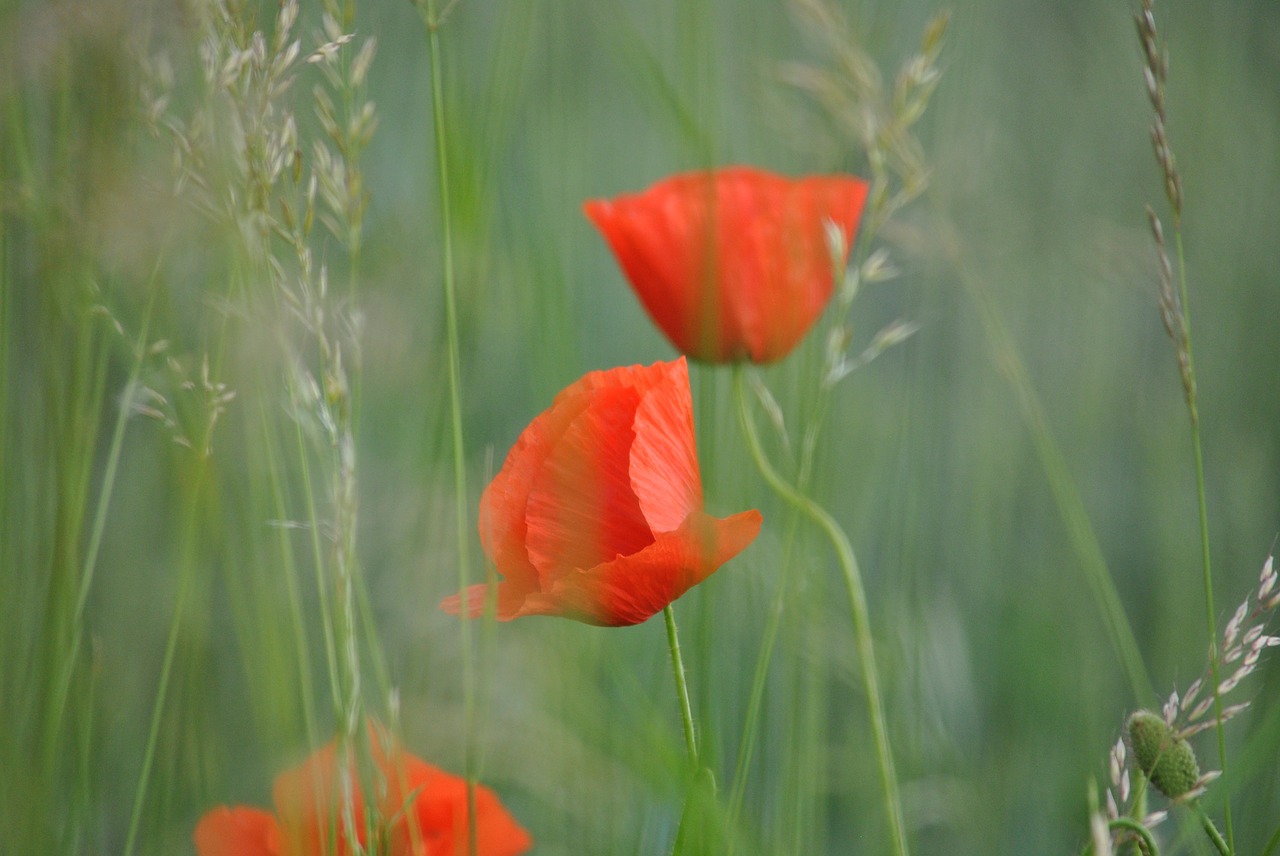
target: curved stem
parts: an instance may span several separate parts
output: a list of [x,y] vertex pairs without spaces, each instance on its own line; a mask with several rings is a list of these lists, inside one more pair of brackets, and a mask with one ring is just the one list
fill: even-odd
[[1121,817],[1109,821],[1109,829],[1113,830],[1122,829],[1140,839],[1146,856],[1158,856],[1159,851],[1153,836],[1148,828],[1138,821],[1127,817]]
[[672,606],[668,604],[663,610],[668,642],[672,660],[673,671],[681,712],[685,744],[692,766],[697,767],[699,759],[692,712],[686,677],[681,654],[674,614]]
[[841,527],[826,510],[786,482],[766,458],[748,408],[744,371],[740,364],[734,367],[734,390],[740,422],[751,456],[764,479],[776,493],[817,525],[828,538],[836,554],[849,595],[851,615],[877,757],[881,788],[885,797],[885,807],[894,853],[903,856],[908,853],[901,802],[887,728],[875,657],[867,603],[861,575],[851,543]]

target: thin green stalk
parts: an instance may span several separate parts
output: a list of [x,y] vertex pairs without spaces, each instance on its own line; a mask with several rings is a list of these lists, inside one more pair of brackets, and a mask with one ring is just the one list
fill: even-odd
[[419,0],[419,9],[426,28],[430,58],[433,118],[440,214],[448,360],[449,393],[455,502],[456,536],[458,555],[458,585],[461,599],[460,622],[465,724],[464,773],[467,783],[468,843],[470,856],[476,856],[476,845],[475,694],[468,594],[470,576],[469,537],[470,533],[462,417],[458,320],[452,234],[452,219],[441,50],[438,31],[444,20],[436,15],[435,0]]
[[1276,830],[1268,840],[1260,856],[1272,856],[1280,846],[1280,826]]
[[315,502],[307,440],[302,423],[295,420],[295,437],[298,449],[298,458],[304,498],[307,508],[308,532],[322,620],[322,627],[332,704],[335,716],[341,718],[341,687],[338,666],[337,642],[333,624],[333,613],[329,605],[328,584],[324,577],[324,552],[321,540],[321,525]]
[[[71,618],[72,638],[57,682],[51,721],[48,733],[53,736],[58,733],[83,640],[83,618],[96,568],[107,516],[115,484],[127,421],[131,411],[132,398],[137,387],[146,348],[149,325],[155,294],[153,287],[135,347],[134,362],[131,367],[115,422],[89,540],[80,575],[80,583]],[[151,280],[154,287],[155,271]]]
[[[746,784],[755,746],[755,737],[763,704],[764,692],[788,597],[790,575],[780,573],[778,586],[763,632],[738,750],[727,813],[727,827],[730,833],[729,856],[733,855],[737,842],[735,832],[745,796]],[[793,515],[787,529],[782,566],[787,565],[786,558],[791,556],[794,545],[797,515]]]
[[[1188,384],[1185,391],[1190,420],[1196,483],[1204,594],[1210,645],[1210,664],[1220,768],[1225,776],[1227,769],[1226,749],[1219,684],[1219,658],[1213,588],[1204,467],[1197,400],[1197,390],[1191,332],[1191,324],[1183,241],[1179,218],[1175,218],[1175,236],[1182,312],[1181,316],[1183,337],[1186,353],[1186,373]],[[1223,801],[1223,815],[1226,834],[1226,853],[1235,854],[1232,818],[1229,799]],[[1208,823],[1208,817],[1201,812],[1202,818]]]
[[672,606],[668,604],[663,611],[674,676],[682,719],[685,743],[691,764],[696,767],[699,762],[694,723],[684,666],[681,655],[674,614]]
[[[181,559],[179,588],[166,644],[143,758],[123,852],[124,856],[131,856],[134,850],[143,808],[145,803],[167,699],[168,688],[178,643],[187,600],[194,580],[194,546],[201,507],[200,498],[209,464],[207,456],[196,452],[196,471],[190,483],[189,502],[182,532],[183,554]],[[207,448],[202,444],[198,449]]]
[[1198,802],[1194,802],[1192,808],[1201,823],[1203,829],[1221,856],[1230,856],[1234,851],[1231,845],[1223,837],[1212,820],[1204,811]]
[[756,733],[763,701],[764,691],[786,601],[786,576],[782,574],[765,626],[752,683],[730,791],[727,815],[730,835],[729,844],[729,855],[733,854],[737,840],[736,829],[745,795],[747,774],[754,752]]
[[734,369],[734,389],[741,426],[754,462],[769,486],[797,510],[809,517],[827,536],[836,554],[849,594],[851,616],[867,701],[887,819],[894,852],[898,856],[906,856],[908,850],[900,796],[887,728],[870,626],[869,611],[859,568],[851,545],[843,530],[825,509],[787,483],[776,471],[765,455],[749,411],[744,368],[737,364]]
[[[313,708],[312,674],[306,634],[306,624],[304,620],[290,531],[281,526],[279,539],[280,559],[285,584],[289,616],[293,628],[298,660],[300,697],[303,713],[307,745],[314,745],[316,720]],[[269,464],[265,469],[272,475],[269,480],[276,519],[284,520],[288,513],[289,505],[285,498],[282,480],[275,476],[281,471],[277,464],[277,440],[273,432],[267,408],[259,408],[260,426],[262,433],[262,442]]]

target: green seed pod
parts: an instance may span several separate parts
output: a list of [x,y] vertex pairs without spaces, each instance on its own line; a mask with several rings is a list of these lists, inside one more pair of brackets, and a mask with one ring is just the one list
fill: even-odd
[[1193,749],[1185,739],[1179,738],[1173,728],[1160,716],[1149,711],[1137,711],[1130,716],[1127,723],[1130,745],[1138,767],[1158,790],[1173,800],[1191,791],[1199,777],[1199,768]]

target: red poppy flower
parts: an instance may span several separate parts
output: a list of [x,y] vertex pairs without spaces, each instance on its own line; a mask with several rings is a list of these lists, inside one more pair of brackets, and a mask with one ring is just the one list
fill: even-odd
[[[274,786],[275,815],[257,808],[221,806],[203,815],[193,834],[198,856],[350,856],[354,844],[368,845],[364,801],[357,784],[354,802],[355,833],[345,827],[337,807],[339,799],[338,766],[335,743],[329,743],[302,764],[279,775]],[[386,751],[376,733],[372,741],[374,763],[380,777],[377,806],[379,852],[395,856],[464,856],[469,852],[466,782],[400,750]],[[475,787],[477,847],[478,856],[515,856],[531,848],[531,839],[486,787]],[[351,776],[357,777],[355,765],[351,765]]]
[[717,171],[677,174],[639,193],[585,203],[584,212],[600,230],[651,318],[679,350],[695,359],[716,363],[744,360],[763,364],[783,358],[803,337],[822,312],[833,291],[832,263],[823,223],[832,221],[851,245],[869,186],[853,176],[833,175],[792,179],[749,167],[733,167]]
[[[598,625],[617,626],[643,622],[711,574],[755,539],[762,521],[758,510],[720,519],[704,514],[687,365],[683,357],[675,362],[591,372],[566,389],[523,432],[480,501],[479,524],[482,547],[505,579],[496,587],[496,610],[499,621],[536,614],[559,615]],[[467,603],[472,617],[484,611],[486,586],[471,586]],[[443,610],[456,614],[462,609],[457,594],[442,601]]]

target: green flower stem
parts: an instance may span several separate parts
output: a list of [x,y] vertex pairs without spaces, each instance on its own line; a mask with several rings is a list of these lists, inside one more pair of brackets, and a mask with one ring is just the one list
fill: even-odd
[[668,604],[663,611],[674,676],[683,724],[684,738],[691,765],[697,767],[699,760],[691,704],[672,605]]
[[895,855],[905,856],[908,852],[901,802],[887,728],[875,657],[865,590],[854,552],[847,536],[832,516],[822,507],[787,483],[767,460],[749,411],[744,368],[737,364],[734,369],[734,389],[740,422],[752,458],[765,480],[776,493],[815,523],[829,539],[836,554],[849,593],[851,615],[877,757],[881,788],[884,794],[886,814]]
[[458,585],[461,598],[460,625],[464,699],[464,773],[467,784],[468,848],[470,856],[475,856],[477,846],[475,789],[476,785],[474,716],[475,708],[474,665],[472,661],[468,588],[470,578],[469,537],[469,519],[462,419],[458,319],[452,239],[452,221],[441,53],[438,31],[443,21],[436,11],[434,0],[418,0],[418,8],[426,28],[431,68],[432,101],[441,228],[443,274],[448,352],[448,372],[458,559]]

